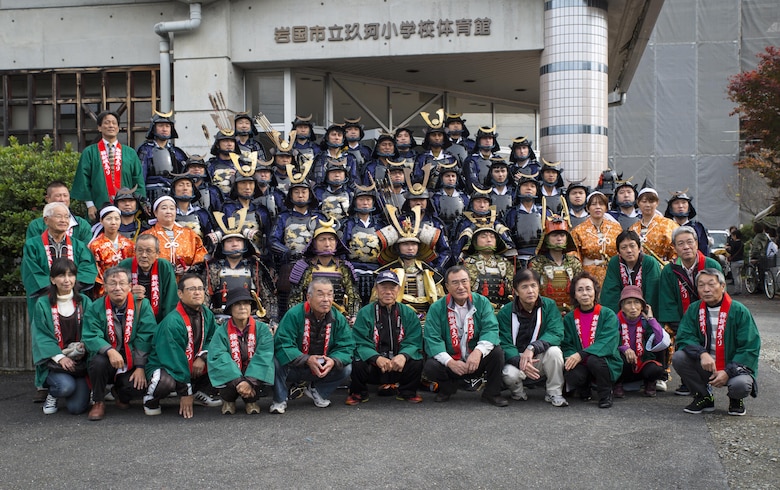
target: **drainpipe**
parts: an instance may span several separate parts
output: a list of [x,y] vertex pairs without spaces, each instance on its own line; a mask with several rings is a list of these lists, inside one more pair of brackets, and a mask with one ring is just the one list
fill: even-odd
[[165,113],[171,111],[171,101],[172,95],[170,39],[169,33],[174,32],[188,32],[197,29],[201,23],[201,3],[190,3],[190,20],[169,21],[157,23],[154,27],[155,33],[161,37],[159,46],[160,54],[160,112]]

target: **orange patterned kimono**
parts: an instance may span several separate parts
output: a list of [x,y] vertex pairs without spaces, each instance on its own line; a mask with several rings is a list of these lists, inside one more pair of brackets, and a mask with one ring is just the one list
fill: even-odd
[[[157,222],[153,227],[143,233],[144,235],[151,234],[157,237],[160,247],[160,253],[159,258],[164,259],[172,263],[175,267],[178,265],[188,268],[194,265],[203,263],[207,252],[200,237],[189,228],[174,224],[170,232],[164,228]],[[177,272],[177,280],[182,274]]]
[[95,294],[95,298],[103,296],[105,292],[103,276],[105,271],[110,268],[118,265],[123,259],[134,257],[134,243],[119,233],[116,245],[101,233],[100,235],[89,243],[88,247],[94,256],[98,271],[98,275],[96,279]]
[[616,222],[604,218],[598,231],[589,218],[572,229],[571,234],[578,249],[583,271],[587,271],[596,277],[600,286],[605,278],[609,259],[617,254],[616,245],[616,238],[622,232],[622,227]]
[[629,229],[636,232],[640,237],[643,247],[643,251],[665,263],[677,257],[671,240],[672,232],[680,226],[672,220],[655,214],[648,227],[643,229],[641,220],[633,224]]

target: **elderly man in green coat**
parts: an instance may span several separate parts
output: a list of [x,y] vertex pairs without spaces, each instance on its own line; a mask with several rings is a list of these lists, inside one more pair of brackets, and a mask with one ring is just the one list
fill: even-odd
[[332,283],[326,277],[315,277],[309,284],[307,292],[307,300],[289,309],[282,319],[275,335],[275,373],[273,402],[270,408],[271,413],[284,414],[287,407],[288,385],[300,382],[309,383],[303,393],[313,400],[315,405],[320,408],[328,407],[331,403],[329,395],[350,376],[352,368],[352,357],[355,347],[352,333],[345,317],[333,306],[334,294]]
[[498,407],[507,407],[508,401],[500,395],[502,379],[501,374],[504,363],[504,353],[499,344],[499,329],[493,307],[487,298],[471,291],[471,283],[467,269],[462,266],[453,266],[445,272],[445,282],[448,292],[447,296],[438,300],[432,304],[426,316],[426,325],[424,331],[425,348],[428,358],[424,366],[424,375],[428,380],[439,383],[439,391],[433,401],[446,403],[457,390],[457,380],[476,378],[485,373],[486,384],[481,398],[485,402]]
[[257,403],[264,385],[274,385],[274,339],[268,324],[259,321],[252,313],[252,306],[255,302],[248,289],[240,287],[229,290],[223,312],[231,317],[225,324],[218,327],[210,344],[208,354],[209,376],[214,386],[218,387],[223,401],[222,414],[234,414],[236,400],[240,396],[244,402],[246,414],[261,413]]
[[356,405],[369,400],[367,384],[379,384],[379,395],[396,393],[397,399],[417,403],[422,402],[422,397],[416,393],[420,381],[423,367],[422,354],[423,343],[420,319],[412,308],[396,301],[402,284],[396,273],[388,269],[377,274],[375,285],[377,299],[359,310],[353,329],[356,348],[349,396],[346,401],[346,405]]
[[151,307],[147,300],[136,301],[131,293],[130,273],[121,267],[113,267],[105,270],[104,277],[107,295],[97,300],[85,311],[82,329],[82,340],[89,355],[88,371],[92,387],[92,395],[94,403],[88,414],[88,420],[98,421],[104,419],[105,409],[104,400],[106,392],[106,385],[113,381],[117,408],[128,409],[131,398],[141,398],[147,387],[145,368],[157,326]]
[[171,262],[159,258],[160,248],[157,236],[144,234],[139,236],[136,241],[135,256],[121,261],[119,266],[131,272],[132,291],[136,300],[140,300],[145,298],[149,300],[158,323],[162,321],[168,314],[175,309],[179,301],[177,293],[177,286],[175,270]]
[[761,343],[757,327],[750,311],[742,304],[733,300],[726,292],[725,278],[720,270],[706,267],[695,277],[700,300],[691,304],[680,323],[677,335],[677,350],[673,357],[673,364],[683,381],[692,390],[694,399],[683,411],[695,414],[714,411],[714,396],[707,386],[717,389],[726,387],[729,400],[728,415],[741,416],[746,414],[744,399],[749,395],[757,397],[756,380]]
[[161,414],[160,401],[174,391],[180,396],[179,414],[185,418],[193,417],[193,402],[208,406],[219,406],[223,403],[214,395],[215,391],[211,385],[207,371],[206,363],[208,348],[217,326],[211,311],[203,306],[205,295],[204,283],[200,276],[191,273],[183,275],[178,284],[178,293],[179,301],[174,311],[170,312],[160,324],[154,339],[152,351],[146,369],[148,384],[147,392],[144,398],[144,412],[151,416]]

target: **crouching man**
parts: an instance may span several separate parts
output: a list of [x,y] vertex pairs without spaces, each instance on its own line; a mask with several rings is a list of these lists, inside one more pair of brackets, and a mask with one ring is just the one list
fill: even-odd
[[307,300],[289,309],[282,319],[274,337],[275,353],[275,371],[273,403],[270,408],[271,413],[284,414],[287,407],[288,386],[302,381],[310,383],[303,392],[320,408],[327,408],[330,404],[329,395],[350,376],[352,368],[352,355],[355,346],[351,330],[345,317],[333,306],[334,298],[333,284],[325,277],[315,277],[309,284],[307,291]]
[[683,409],[686,413],[714,412],[714,397],[707,385],[716,388],[726,387],[729,400],[728,415],[743,416],[746,412],[743,399],[749,395],[757,397],[756,378],[761,343],[758,330],[750,311],[742,304],[733,300],[726,292],[725,279],[721,271],[713,268],[704,268],[696,275],[696,284],[700,300],[690,305],[679,324],[676,341],[676,351],[673,356],[673,366],[692,393],[695,399]]
[[193,417],[193,402],[207,406],[218,406],[222,403],[217,397],[208,377],[206,363],[208,346],[217,327],[213,315],[209,309],[204,307],[205,291],[203,280],[197,275],[189,273],[183,275],[178,284],[178,293],[179,301],[175,310],[166,315],[160,324],[154,340],[154,347],[146,370],[149,383],[147,393],[144,397],[144,410],[147,415],[157,415],[161,413],[160,400],[175,391],[180,397],[179,414],[186,418]]
[[422,354],[422,332],[420,320],[412,308],[399,302],[398,298],[401,288],[400,281],[396,273],[391,270],[384,270],[377,275],[375,287],[378,299],[359,310],[353,332],[356,345],[356,358],[353,365],[350,393],[346,401],[346,405],[355,405],[368,401],[367,383],[380,384],[380,393],[396,393],[397,399],[417,403],[423,402],[416,390],[420,382],[423,367]]
[[522,380],[526,379],[537,380],[546,378],[546,390],[545,401],[556,407],[568,407],[568,402],[563,396],[564,377],[563,373],[564,361],[560,346],[563,336],[563,322],[555,300],[539,296],[540,284],[539,275],[532,269],[524,269],[513,278],[514,300],[503,307],[498,314],[500,342],[506,359],[502,374],[504,384],[509,388],[512,398],[516,400],[527,400]]

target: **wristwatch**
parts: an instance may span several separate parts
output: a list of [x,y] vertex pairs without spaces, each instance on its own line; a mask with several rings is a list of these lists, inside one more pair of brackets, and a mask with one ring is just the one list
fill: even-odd
[[526,350],[530,350],[532,352],[536,351],[535,350],[534,346],[533,345],[529,345],[526,349]]

